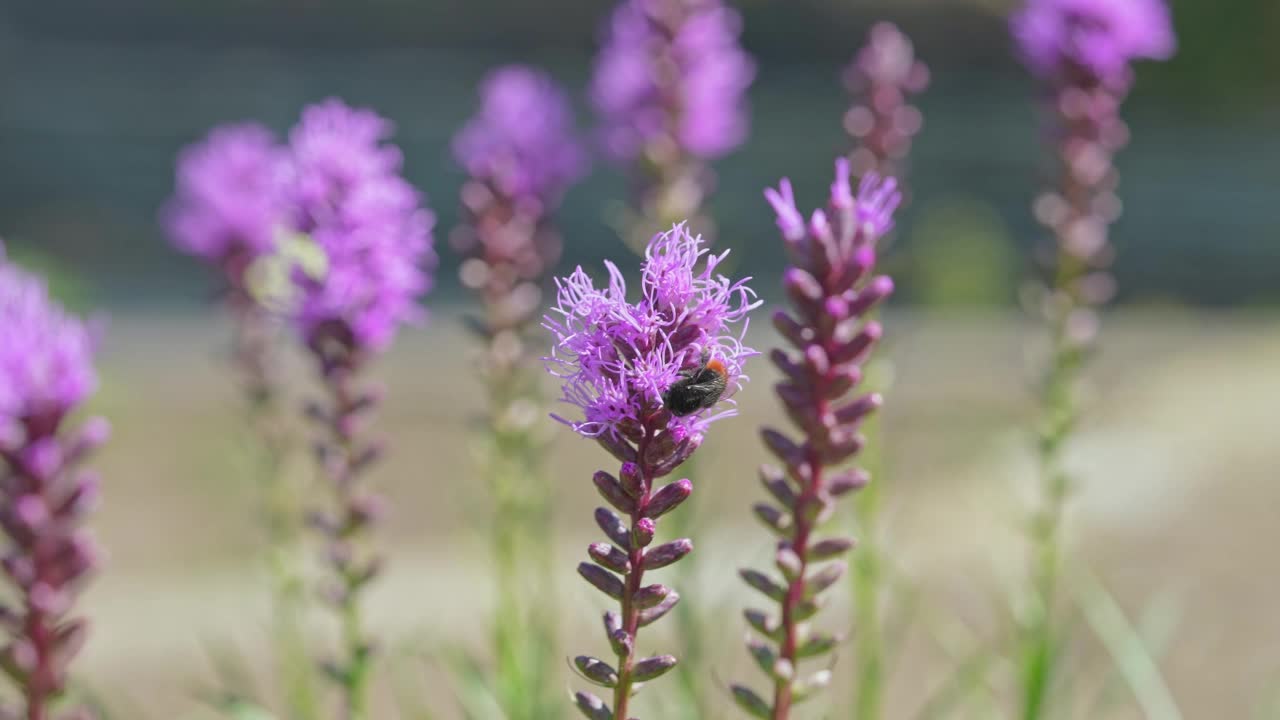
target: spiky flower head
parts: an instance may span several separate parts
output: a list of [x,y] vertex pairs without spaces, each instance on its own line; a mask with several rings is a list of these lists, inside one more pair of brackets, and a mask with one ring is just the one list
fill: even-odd
[[64,311],[49,295],[45,282],[7,261],[0,243],[0,451],[12,441],[21,442],[28,433],[44,434],[52,430],[65,415],[84,401],[96,388],[97,376],[92,362],[96,344],[94,334],[84,322]]
[[353,109],[333,98],[308,108],[290,135],[292,177],[288,186],[292,230],[306,237],[323,261],[311,267],[294,267],[290,275],[295,296],[289,302],[291,318],[309,345],[332,341],[345,348],[378,351],[389,346],[399,326],[421,316],[416,300],[429,289],[435,258],[432,247],[433,215],[423,206],[420,194],[401,176],[402,157],[398,149],[383,143],[392,133],[392,123],[367,109]]
[[234,282],[254,259],[272,251],[284,220],[283,189],[287,160],[285,151],[265,127],[251,122],[217,127],[202,141],[183,150],[177,163],[175,196],[165,208],[162,219],[173,244],[180,250],[208,261],[224,264]]
[[1011,20],[1012,32],[1024,61],[1034,73],[1048,79],[1084,71],[1106,85],[1124,87],[1130,82],[1130,62],[1140,59],[1166,59],[1174,53],[1176,42],[1168,8],[1163,0],[1030,0]]
[[589,165],[588,156],[577,135],[572,109],[567,95],[549,75],[533,68],[514,65],[493,70],[484,80],[480,88],[481,108],[453,139],[453,155],[471,177],[483,179],[494,184],[497,190],[511,197],[530,198],[546,201],[558,198],[567,187],[582,177]]
[[664,137],[695,157],[710,158],[721,156],[744,142],[749,128],[745,94],[755,74],[754,63],[740,46],[741,17],[718,0],[622,0],[611,17],[591,85],[591,97],[604,122],[605,150],[615,159],[629,161],[637,157],[650,142]]
[[580,266],[568,277],[557,279],[557,302],[543,324],[556,338],[551,355],[545,360],[549,372],[563,381],[562,401],[581,409],[581,418],[554,417],[584,436],[636,440],[641,426],[664,410],[664,394],[687,373],[714,359],[723,363],[728,387],[723,396],[729,407],[705,409],[683,417],[670,416],[666,429],[683,438],[700,437],[711,422],[736,414],[730,399],[747,378],[742,372],[745,359],[758,353],[743,344],[750,310],[761,305],[745,279],[734,281],[716,272],[729,251],[715,255],[704,247],[701,236],[692,236],[682,223],[650,240],[642,266],[641,293],[637,302],[628,302],[625,279],[616,264],[606,261],[609,283],[600,288]]
[[893,228],[893,214],[902,199],[895,178],[882,178],[874,173],[865,174],[859,183],[856,196],[851,189],[849,160],[840,157],[835,163],[836,169],[827,210],[815,209],[807,221],[797,208],[790,180],[782,179],[778,189],[768,188],[764,194],[775,211],[779,228],[788,248],[803,268],[816,270],[819,274],[832,273],[855,276],[874,263],[877,241]]

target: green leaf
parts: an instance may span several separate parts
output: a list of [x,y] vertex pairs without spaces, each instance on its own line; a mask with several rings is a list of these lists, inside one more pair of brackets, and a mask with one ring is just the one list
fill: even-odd
[[1094,575],[1084,571],[1077,582],[1072,584],[1072,591],[1088,623],[1107,651],[1142,709],[1144,716],[1150,720],[1181,720],[1182,716],[1178,706],[1144,640],[1131,624],[1114,598]]
[[731,691],[738,706],[752,716],[761,720],[770,720],[772,712],[772,707],[756,693],[747,687],[735,684],[731,687]]

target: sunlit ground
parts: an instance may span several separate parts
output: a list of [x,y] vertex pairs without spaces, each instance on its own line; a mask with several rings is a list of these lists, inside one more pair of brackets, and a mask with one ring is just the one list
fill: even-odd
[[[1262,718],[1268,689],[1280,685],[1280,582],[1275,560],[1280,494],[1276,398],[1280,398],[1280,322],[1265,316],[1130,311],[1112,317],[1095,373],[1093,410],[1071,458],[1081,480],[1070,518],[1077,572],[1096,572],[1134,620],[1145,618],[1161,651],[1160,663],[1186,718]],[[234,649],[258,670],[258,681],[268,687],[267,605],[252,485],[243,473],[244,429],[235,388],[221,363],[223,329],[210,317],[113,317],[97,411],[111,416],[117,433],[96,464],[106,478],[105,504],[96,522],[111,559],[86,601],[97,625],[78,672],[128,720],[206,717],[196,696],[215,680],[209,657]],[[1029,402],[1023,337],[1013,316],[891,314],[887,319],[894,378],[884,419],[888,541],[896,569],[917,599],[892,670],[890,716],[912,718],[926,697],[977,644],[1008,632],[1010,592],[1022,564],[1019,519],[1034,483],[1026,424]],[[392,391],[378,421],[390,437],[392,452],[374,479],[394,500],[394,514],[381,539],[393,558],[369,602],[375,630],[396,651],[419,655],[401,662],[400,678],[445,719],[456,717],[454,700],[432,651],[455,642],[483,647],[490,596],[483,541],[485,485],[475,476],[467,444],[480,404],[467,339],[446,311],[424,331],[410,332],[375,372]],[[744,416],[717,425],[700,455],[696,541],[704,586],[681,593],[715,610],[706,631],[718,650],[707,684],[761,679],[741,648],[743,602],[759,602],[735,577],[733,567],[769,564],[771,543],[746,510],[761,494],[753,469],[766,455],[754,438],[758,424],[779,421],[767,362],[757,360],[752,385],[739,397]],[[597,502],[589,473],[611,462],[595,445],[560,431],[551,461],[561,508],[552,541],[561,559],[554,583],[563,601],[563,649],[546,660],[563,669],[566,654],[608,654],[597,620],[604,603],[572,571],[596,531],[588,513]],[[1107,691],[1102,649],[1079,619],[1070,655],[1071,715],[1088,718]],[[849,702],[853,663],[852,649],[838,654],[835,709]],[[1122,691],[1106,717],[1144,717]],[[642,652],[672,650],[659,631],[641,639]],[[824,614],[831,628],[851,625],[843,603]],[[306,456],[298,456],[293,472],[306,475]],[[996,664],[997,693],[1009,668]],[[759,323],[758,347],[773,346]],[[389,702],[374,717],[397,717]],[[564,687],[580,684],[565,668]],[[661,695],[663,680],[644,694]]]

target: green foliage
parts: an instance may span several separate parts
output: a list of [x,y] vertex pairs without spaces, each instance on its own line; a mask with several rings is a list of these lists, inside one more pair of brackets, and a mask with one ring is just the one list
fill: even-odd
[[925,306],[942,308],[965,307],[1006,307],[1013,301],[1017,262],[1010,234],[996,210],[984,201],[969,197],[954,196],[940,199],[921,208],[910,239],[909,262],[912,284],[910,288],[913,299]]
[[44,278],[51,295],[70,311],[82,314],[92,309],[91,294],[90,287],[85,277],[56,256],[28,246],[7,244],[4,247],[4,257],[27,271]]

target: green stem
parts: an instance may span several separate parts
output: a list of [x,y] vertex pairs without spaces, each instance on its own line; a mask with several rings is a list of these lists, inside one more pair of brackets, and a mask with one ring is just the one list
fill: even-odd
[[1063,451],[1076,423],[1078,412],[1075,396],[1083,352],[1070,338],[1068,325],[1071,314],[1080,304],[1069,290],[1088,268],[1063,251],[1060,255],[1055,286],[1062,290],[1063,306],[1055,308],[1051,321],[1051,356],[1041,395],[1040,439],[1037,446],[1038,465],[1042,488],[1042,504],[1031,522],[1031,604],[1024,631],[1022,720],[1038,720],[1044,716],[1054,672],[1054,663],[1057,650],[1054,623],[1055,597],[1062,561],[1060,526],[1071,483],[1063,463]]
[[[854,602],[856,623],[858,668],[856,715],[857,720],[878,720],[882,715],[884,676],[884,654],[882,624],[880,609],[882,584],[884,575],[878,535],[883,483],[879,479],[880,475],[872,466],[878,458],[878,453],[875,458],[868,458],[867,468],[877,480],[861,490],[854,503],[854,509],[859,531],[861,545],[855,555],[855,578]],[[867,431],[869,435],[878,429],[878,421],[871,417]],[[877,448],[881,445],[873,439],[868,439],[867,448]]]

